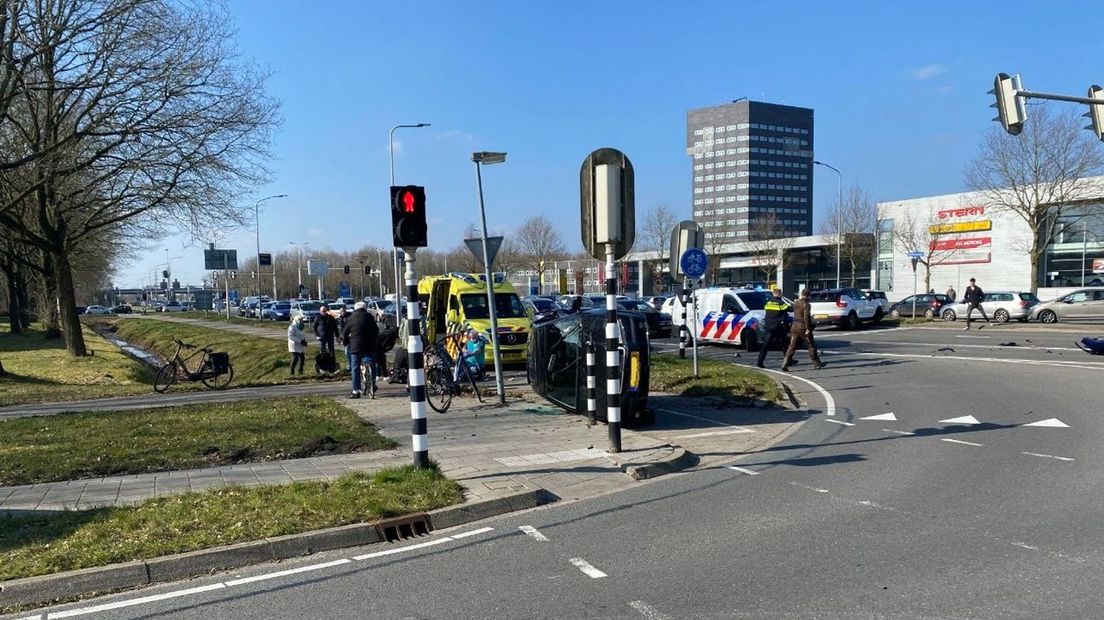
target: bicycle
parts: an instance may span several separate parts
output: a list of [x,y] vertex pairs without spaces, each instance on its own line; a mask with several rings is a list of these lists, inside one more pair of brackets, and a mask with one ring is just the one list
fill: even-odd
[[[181,351],[185,349],[193,350],[198,348],[193,345],[187,344],[177,339],[172,340],[178,346],[172,357],[159,371],[154,380],[154,390],[158,393],[165,393],[178,378],[184,381],[200,381],[210,389],[224,389],[233,378],[233,370],[227,353],[214,351],[207,347],[199,348],[197,352],[181,358]],[[189,369],[187,363],[198,355],[201,357],[194,372]]]
[[370,399],[375,399],[378,387],[377,383],[378,377],[377,365],[373,356],[363,356],[360,363],[361,383],[364,392],[368,394]]
[[454,396],[460,395],[465,388],[461,383],[461,374],[466,379],[465,383],[470,386],[480,403],[484,402],[475,377],[468,365],[463,359],[462,346],[458,351],[459,362],[454,362],[444,344],[448,339],[462,337],[461,333],[451,336],[447,336],[427,349],[425,353],[425,377],[426,401],[433,410],[443,414],[448,410]]

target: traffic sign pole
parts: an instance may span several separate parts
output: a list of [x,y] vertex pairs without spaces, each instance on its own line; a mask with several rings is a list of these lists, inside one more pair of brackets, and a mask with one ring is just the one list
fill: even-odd
[[679,355],[680,359],[685,359],[686,355],[687,337],[688,330],[687,323],[687,302],[689,293],[690,283],[689,278],[687,277],[680,292],[681,318],[679,350]]
[[619,326],[617,319],[617,281],[614,255],[615,247],[613,243],[606,243],[606,267],[607,277],[606,306],[607,312],[606,335],[607,397],[607,417],[610,447],[610,453],[621,453],[621,411],[620,402],[621,388],[620,369],[621,365],[619,345],[620,345]]
[[[408,386],[412,426],[412,450],[414,467],[428,468],[430,464],[428,453],[428,436],[426,410],[426,378],[421,330],[420,309],[418,298],[418,283],[415,269],[416,255],[416,248],[406,248],[405,259],[405,280],[407,287],[407,309],[408,333],[407,350],[409,354]],[[396,293],[396,305],[401,295]]]

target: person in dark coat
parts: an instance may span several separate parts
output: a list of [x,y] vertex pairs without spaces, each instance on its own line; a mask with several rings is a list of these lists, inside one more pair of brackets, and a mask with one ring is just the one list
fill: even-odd
[[377,387],[373,373],[371,386],[362,386],[361,369],[364,364],[373,364],[373,357],[377,348],[378,328],[374,317],[367,312],[365,302],[357,302],[351,315],[347,320],[341,335],[342,342],[348,347],[351,364],[352,393],[350,398],[360,398],[362,387],[370,392],[373,397]]
[[334,349],[335,339],[338,333],[337,321],[330,311],[328,306],[323,304],[320,309],[319,315],[313,320],[312,327],[314,332],[319,342],[320,350],[324,353],[334,354]]
[[809,288],[804,288],[794,306],[794,317],[790,329],[790,339],[781,370],[788,371],[798,344],[803,340],[806,344],[810,359],[814,364],[815,369],[823,368],[825,364],[820,361],[813,337],[813,323],[809,303]]
[[758,357],[757,366],[763,368],[770,344],[773,339],[785,337],[785,320],[791,308],[782,297],[780,289],[776,286],[772,288],[772,297],[764,306],[765,315],[763,321],[765,330]]
[[[969,279],[970,284],[964,292],[963,297],[964,302],[968,305],[966,316],[966,324],[963,330],[969,330],[972,320],[972,313],[975,309],[979,311],[987,324],[992,324],[981,305],[984,298],[984,293],[980,286],[976,286],[974,277]],[[979,326],[980,331],[984,326]]]

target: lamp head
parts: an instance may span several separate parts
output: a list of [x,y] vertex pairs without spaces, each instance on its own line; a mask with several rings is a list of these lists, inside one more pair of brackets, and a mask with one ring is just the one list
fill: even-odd
[[486,165],[496,164],[505,162],[507,153],[503,152],[477,152],[472,154],[472,161]]

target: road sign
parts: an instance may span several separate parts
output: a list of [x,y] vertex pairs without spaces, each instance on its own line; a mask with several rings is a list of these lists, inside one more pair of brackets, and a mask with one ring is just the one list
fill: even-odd
[[339,282],[339,297],[351,297],[351,291],[349,283],[345,281]]
[[907,254],[909,258],[916,260],[920,259],[924,257],[924,253],[920,251],[911,251]]
[[703,228],[697,223],[691,220],[683,220],[672,231],[671,236],[669,260],[669,272],[672,278],[676,280],[682,275],[680,260],[684,252],[691,248],[703,249],[705,240]]
[[258,256],[258,262],[259,266],[272,266],[272,257],[271,253],[259,253]]
[[630,251],[635,239],[635,214],[634,175],[631,162],[621,151],[611,148],[602,148],[594,151],[585,158],[580,168],[581,224],[582,242],[588,254],[599,260],[606,259],[605,244],[613,244],[614,258],[618,260]]
[[204,256],[205,270],[238,270],[236,250],[210,248],[204,250]]
[[327,275],[329,268],[328,261],[322,260],[308,260],[308,275],[321,277]]
[[692,279],[697,279],[703,276],[708,266],[708,256],[702,249],[693,247],[684,251],[679,260],[682,273]]
[[[504,238],[500,236],[487,237],[487,255],[492,267],[496,257]],[[483,251],[482,238],[464,239],[465,244],[482,266],[483,263]]]

